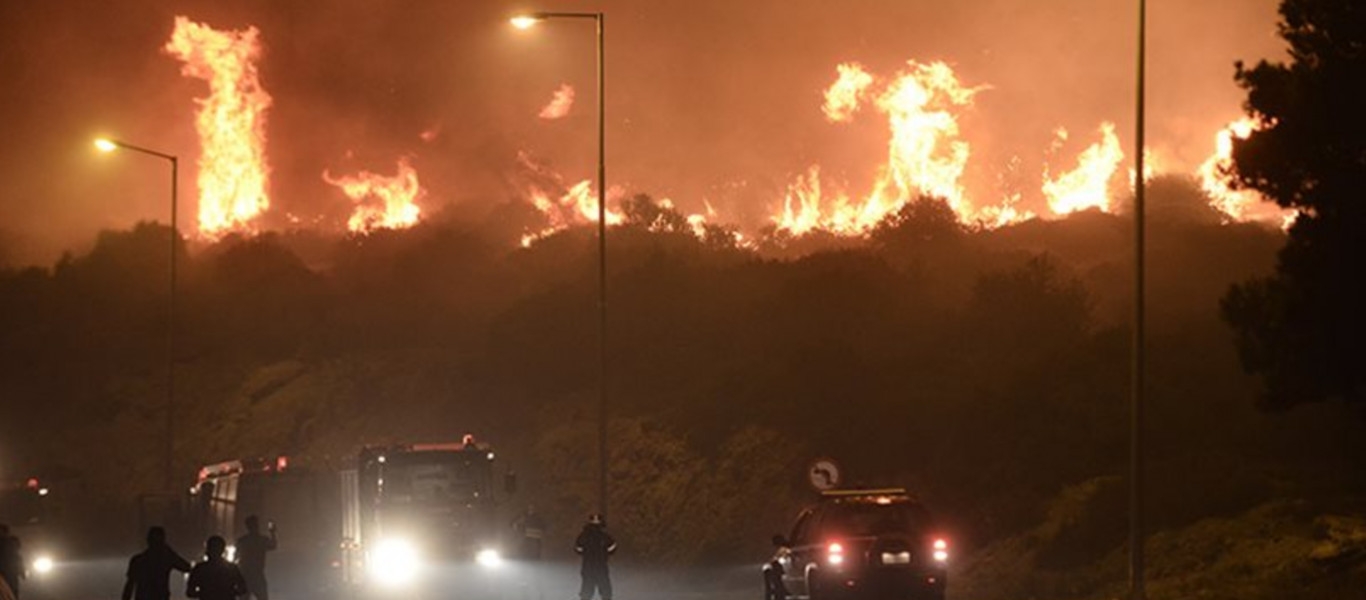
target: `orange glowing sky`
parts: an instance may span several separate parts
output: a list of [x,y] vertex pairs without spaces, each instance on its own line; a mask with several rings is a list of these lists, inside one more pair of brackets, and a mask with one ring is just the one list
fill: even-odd
[[[162,52],[178,13],[226,30],[257,26],[263,40],[260,80],[273,99],[267,126],[271,208],[261,224],[265,229],[290,226],[288,218],[344,225],[355,206],[319,177],[321,173],[392,173],[398,157],[410,157],[426,192],[424,211],[445,203],[490,204],[521,192],[519,153],[530,153],[574,183],[592,177],[594,156],[592,29],[585,23],[561,22],[519,33],[505,23],[525,2],[454,3],[432,0],[391,6],[354,0],[326,4],[193,1],[98,5],[12,2],[0,6],[0,55],[8,79],[0,99],[0,122],[8,141],[0,152],[0,245],[10,245],[10,261],[44,261],[89,239],[97,229],[165,218],[164,165],[130,156],[92,157],[89,138],[103,133],[182,155],[182,197],[196,198],[194,98],[204,95],[204,82],[180,76],[178,62]],[[724,0],[546,2],[543,9],[602,9],[608,13],[608,156],[611,185],[672,199],[684,212],[702,212],[706,204],[744,226],[766,223],[794,181],[818,164],[822,178],[860,192],[873,189],[888,155],[888,119],[867,105],[847,123],[832,123],[822,108],[837,65],[856,61],[874,75],[889,76],[910,61],[948,63],[966,86],[985,85],[958,123],[973,152],[961,182],[970,198],[998,198],[1019,187],[1021,209],[1043,214],[1048,208],[1039,180],[1059,127],[1071,132],[1051,172],[1070,168],[1110,121],[1131,167],[1133,11],[1130,7],[1080,0],[859,1],[840,4],[840,15],[821,0],[728,1]],[[1214,151],[1215,133],[1239,117],[1242,93],[1232,83],[1232,62],[1283,55],[1275,30],[1275,0],[1150,1],[1150,144],[1162,164],[1193,173]],[[573,104],[561,119],[538,119],[548,100],[565,84],[577,91]]]

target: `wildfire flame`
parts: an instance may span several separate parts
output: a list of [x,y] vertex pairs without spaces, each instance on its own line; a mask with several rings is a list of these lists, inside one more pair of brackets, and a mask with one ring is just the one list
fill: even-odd
[[540,112],[538,116],[542,119],[553,120],[565,117],[569,112],[574,102],[575,96],[575,91],[573,87],[568,84],[563,84],[555,91],[551,100]]
[[416,170],[412,168],[407,158],[403,158],[398,161],[397,172],[394,176],[385,176],[365,171],[353,176],[335,178],[325,171],[322,179],[337,187],[357,205],[348,222],[348,230],[359,233],[366,233],[379,229],[397,229],[411,227],[419,221],[421,211],[415,202],[426,194],[419,182]]
[[[594,223],[598,222],[598,198],[590,180],[583,180],[568,188],[559,198],[554,198],[544,190],[533,186],[530,190],[531,203],[547,218],[548,225],[540,231],[523,235],[521,242],[525,248],[540,239],[577,224]],[[612,210],[610,203],[606,210],[606,224],[610,226],[619,225],[625,220],[621,212]]]
[[[1076,168],[1060,174],[1055,178],[1050,178],[1048,168],[1045,164],[1042,191],[1053,214],[1062,215],[1093,208],[1106,212],[1111,211],[1110,182],[1124,157],[1113,123],[1103,122],[1100,127],[1101,140],[1090,146],[1079,155]],[[1066,131],[1061,129],[1060,141],[1066,139]]]
[[867,90],[874,82],[874,78],[857,63],[844,63],[836,66],[838,75],[836,82],[829,87],[825,93],[825,102],[822,109],[828,119],[833,122],[850,121],[866,96]]
[[889,132],[887,163],[881,166],[871,192],[860,200],[854,200],[845,192],[822,184],[819,167],[814,165],[790,182],[779,211],[772,217],[779,230],[798,235],[820,229],[843,235],[864,235],[887,216],[921,195],[945,199],[962,221],[995,228],[1031,216],[1013,208],[1019,196],[1006,198],[1000,206],[975,207],[968,203],[960,181],[970,154],[970,145],[960,137],[956,111],[971,106],[974,95],[988,86],[964,87],[950,66],[942,62],[921,63],[908,60],[906,68],[876,91],[879,80],[857,63],[838,64],[836,81],[826,90],[822,110],[830,122],[849,122],[864,104],[869,104],[888,118]]
[[272,98],[260,85],[257,63],[262,53],[258,31],[254,26],[240,31],[220,31],[178,15],[172,35],[163,50],[183,62],[181,75],[208,81],[209,96],[197,99],[196,129],[200,138],[201,154],[198,161],[199,227],[201,234],[213,238],[234,230],[253,231],[252,222],[269,207],[268,185],[269,173],[265,156],[265,117]]
[[1235,139],[1246,139],[1259,128],[1259,123],[1251,117],[1244,117],[1232,122],[1215,135],[1215,152],[1202,163],[1197,172],[1203,191],[1209,196],[1211,206],[1223,214],[1227,222],[1258,221],[1274,224],[1286,230],[1295,220],[1299,212],[1292,209],[1284,209],[1268,201],[1255,191],[1234,189],[1230,172],[1233,166],[1232,159],[1233,144]]

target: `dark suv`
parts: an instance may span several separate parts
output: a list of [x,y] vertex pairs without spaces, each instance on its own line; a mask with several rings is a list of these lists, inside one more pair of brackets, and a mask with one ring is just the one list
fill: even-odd
[[769,600],[803,599],[812,600],[871,598],[890,600],[943,600],[945,590],[949,542],[936,529],[927,511],[917,500],[901,489],[830,491],[823,493],[821,501],[801,512],[788,537],[774,535],[775,555],[764,568],[765,598]]

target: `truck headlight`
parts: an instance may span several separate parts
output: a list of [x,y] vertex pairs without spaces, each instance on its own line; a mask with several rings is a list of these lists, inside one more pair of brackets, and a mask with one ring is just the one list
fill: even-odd
[[53,571],[55,564],[54,560],[49,556],[44,555],[36,558],[33,563],[33,569],[36,574],[41,575],[45,575]]
[[500,566],[503,561],[500,553],[494,549],[482,549],[477,552],[475,557],[478,564],[483,567],[490,568],[494,568]]
[[369,557],[368,565],[370,577],[381,584],[388,586],[400,586],[412,581],[419,566],[419,557],[416,547],[405,539],[386,539],[377,544]]

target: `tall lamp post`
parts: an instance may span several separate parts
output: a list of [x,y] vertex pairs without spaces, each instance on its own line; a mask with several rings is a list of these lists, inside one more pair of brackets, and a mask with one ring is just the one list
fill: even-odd
[[1144,575],[1145,564],[1144,548],[1145,526],[1143,517],[1144,483],[1144,446],[1143,425],[1146,371],[1145,310],[1145,190],[1144,174],[1146,50],[1146,0],[1138,0],[1135,157],[1134,245],[1135,257],[1134,288],[1134,317],[1132,339],[1132,352],[1130,424],[1130,521],[1129,526],[1130,572],[1129,591],[1131,600],[1143,600],[1145,596]]
[[178,200],[178,160],[177,156],[116,140],[101,138],[94,141],[97,149],[106,153],[121,149],[135,152],[169,161],[171,168],[170,191],[170,224],[171,228],[169,268],[169,283],[165,350],[166,354],[166,404],[164,414],[164,486],[167,491],[173,488],[173,452],[174,430],[175,388],[175,312],[177,282]]
[[598,137],[597,183],[598,199],[598,223],[599,331],[598,449],[599,458],[598,512],[605,516],[608,509],[607,401],[607,296],[606,235],[605,130],[605,87],[604,12],[538,12],[511,18],[511,24],[519,29],[528,29],[540,22],[552,19],[592,19],[596,26],[596,46]]

